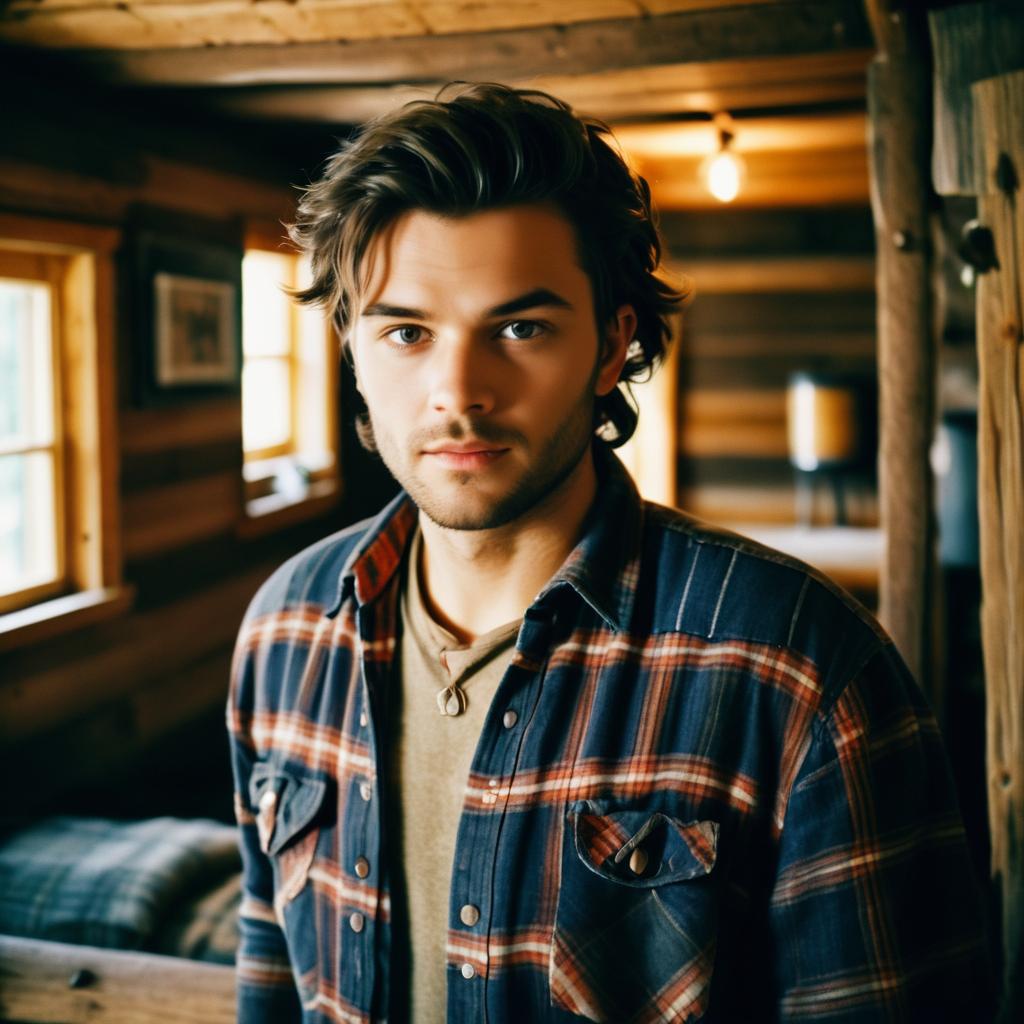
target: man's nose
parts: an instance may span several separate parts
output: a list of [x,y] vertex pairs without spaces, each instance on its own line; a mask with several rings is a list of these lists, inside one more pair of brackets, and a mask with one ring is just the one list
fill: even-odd
[[434,411],[454,415],[462,415],[468,413],[486,414],[493,410],[495,402],[492,368],[483,344],[469,335],[443,339],[435,348],[431,366],[430,403]]

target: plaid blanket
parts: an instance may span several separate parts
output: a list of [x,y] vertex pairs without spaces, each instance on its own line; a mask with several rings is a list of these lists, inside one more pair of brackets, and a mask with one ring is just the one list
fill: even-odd
[[0,837],[0,933],[103,947],[152,951],[232,963],[237,937],[240,862],[235,827],[208,820],[185,820],[163,817],[130,822],[60,816],[48,818]]

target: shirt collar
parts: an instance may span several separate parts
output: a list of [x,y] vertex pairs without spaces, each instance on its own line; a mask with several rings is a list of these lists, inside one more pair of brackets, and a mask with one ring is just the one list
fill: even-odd
[[[582,526],[580,540],[536,598],[535,605],[568,586],[584,600],[615,631],[625,630],[630,622],[638,577],[643,519],[643,505],[633,481],[617,457],[600,441],[593,446],[597,478],[597,494]],[[372,602],[396,576],[417,520],[417,509],[409,496],[401,491],[375,518],[342,569],[337,598],[325,613],[332,618],[351,594],[360,605]]]
[[639,572],[643,518],[643,504],[632,478],[619,460],[603,442],[595,442],[593,447],[597,477],[597,494],[583,524],[580,540],[538,596],[537,603],[567,584],[616,632],[626,630],[631,620]]

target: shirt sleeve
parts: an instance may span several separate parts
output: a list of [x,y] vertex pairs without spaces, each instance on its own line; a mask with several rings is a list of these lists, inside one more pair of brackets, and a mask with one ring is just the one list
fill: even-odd
[[243,868],[242,897],[239,913],[240,940],[236,960],[237,1018],[239,1024],[286,1024],[301,1021],[301,1010],[284,936],[274,911],[272,867],[259,842],[255,809],[249,801],[249,780],[256,753],[251,734],[255,697],[254,660],[247,625],[243,625],[235,650],[227,710],[227,725],[234,783],[234,802]]
[[780,1020],[838,1022],[991,1020],[993,989],[980,896],[938,727],[913,679],[890,643],[876,652],[813,725],[808,749],[788,802],[780,839],[780,855],[770,905]]

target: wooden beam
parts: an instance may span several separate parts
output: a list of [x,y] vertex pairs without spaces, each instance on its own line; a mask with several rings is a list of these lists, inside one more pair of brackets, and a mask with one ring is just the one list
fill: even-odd
[[[0,1017],[5,1020],[57,1024],[182,1024],[203,1020],[204,1024],[231,1024],[236,1020],[234,968],[167,956],[0,936]],[[69,981],[74,977],[79,982],[74,988]]]
[[855,0],[782,0],[778,3],[680,12],[662,15],[508,30],[351,41],[277,44],[227,45],[171,49],[75,51],[72,67],[115,83],[169,86],[328,83],[354,85],[485,79],[491,81],[550,74],[574,74],[645,66],[839,51],[869,45],[870,39],[863,11]]
[[[579,111],[611,121],[648,116],[726,110],[734,112],[752,108],[804,106],[829,103],[862,103],[865,95],[866,67],[874,51],[864,48],[834,52],[654,65],[572,74],[552,74],[517,77],[509,80],[514,84],[546,91],[568,102]],[[198,89],[193,95],[203,105],[232,115],[293,122],[360,123],[412,100],[432,97],[444,83],[440,80],[412,85],[341,85],[321,84]]]
[[1024,131],[1024,70],[978,81],[971,88],[981,144],[975,160],[985,187],[978,200],[979,220],[992,230],[998,265],[979,277],[977,323],[980,381],[979,410],[979,504],[982,590],[982,632],[986,686],[989,815],[992,845],[992,869],[1000,897],[1002,919],[1004,998],[1000,1021],[1019,1021],[1024,1013],[1024,328]]
[[868,0],[880,52],[870,67],[868,81],[871,194],[877,248],[880,445],[879,483],[881,520],[885,544],[878,613],[908,665],[941,714],[941,694],[932,659],[930,638],[934,597],[936,528],[929,454],[934,433],[936,354],[931,319],[929,231],[929,90],[923,26],[887,0]]

